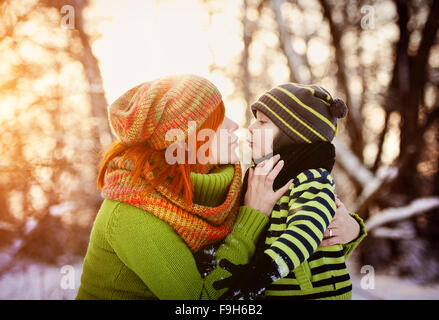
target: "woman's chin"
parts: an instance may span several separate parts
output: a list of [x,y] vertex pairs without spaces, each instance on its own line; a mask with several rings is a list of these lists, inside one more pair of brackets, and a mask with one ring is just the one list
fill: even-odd
[[239,162],[239,158],[237,154],[234,151],[231,155],[230,160],[228,163],[229,164],[235,164]]
[[229,164],[235,164],[239,162],[240,160],[238,156],[234,151],[232,154],[228,155],[224,154],[220,156],[218,160],[213,160],[209,163],[214,164],[226,165]]

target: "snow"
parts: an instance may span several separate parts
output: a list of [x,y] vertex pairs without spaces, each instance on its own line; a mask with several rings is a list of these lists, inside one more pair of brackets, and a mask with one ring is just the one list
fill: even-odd
[[0,270],[7,267],[12,261],[14,256],[16,253],[21,247],[23,243],[23,239],[15,239],[11,245],[0,252]]
[[38,220],[32,217],[31,216],[28,220],[27,218],[26,224],[25,222],[24,232],[26,235],[28,234],[37,227],[38,223]]
[[363,165],[353,152],[335,139],[334,144],[337,151],[337,160],[346,171],[363,186],[367,186],[370,182],[374,180],[374,174],[368,169]]
[[216,253],[214,248],[209,248],[211,249],[206,249],[204,250],[205,254],[206,254],[213,258],[216,257]]
[[276,255],[275,262],[278,267],[278,273],[279,273],[281,277],[283,277],[287,276],[290,271],[287,266],[283,259],[281,257],[277,256]]
[[16,227],[12,224],[0,221],[0,230],[13,231],[17,230],[16,229]]
[[282,278],[279,277],[274,275],[270,275],[272,276],[270,277],[272,282],[274,282]]
[[[61,273],[63,265],[54,266],[23,260],[16,263],[13,269],[0,276],[0,299],[49,300],[56,300],[60,299],[69,300],[74,299],[80,284],[80,277],[82,270],[82,259],[80,259],[70,265],[74,268],[67,268],[74,270],[74,280],[73,289],[67,288],[63,289],[62,282],[62,278],[65,274]],[[428,286],[422,286],[411,280],[398,278],[393,276],[383,275],[375,275],[374,289],[361,289],[361,280],[362,274],[351,274],[353,286],[353,300],[378,300],[382,299],[389,300],[397,299],[408,300],[416,300],[420,299],[435,300],[439,300],[439,284]]]
[[0,276],[0,300],[15,300],[19,299],[26,300],[73,300],[75,297],[80,284],[80,278],[82,271],[82,258],[66,269],[73,271],[72,277],[73,281],[70,286],[66,286],[64,281],[66,266],[70,266],[69,264],[56,266],[47,265],[42,263],[37,263],[25,260],[21,260],[14,264],[13,268]]
[[370,196],[380,189],[385,182],[392,180],[396,178],[398,174],[398,169],[395,167],[391,167],[383,166],[378,169],[376,175],[369,181],[364,186],[363,190],[361,194],[357,200],[358,203],[362,203]]
[[[208,257],[210,257],[211,264],[210,265],[207,269],[206,268],[202,274],[203,279],[204,278],[207,277],[212,271],[216,265],[216,251],[214,247],[209,247],[211,248],[204,248],[203,250],[203,254]],[[205,256],[203,259],[207,259]]]
[[351,275],[353,286],[353,300],[439,300],[439,285],[423,286],[418,284],[414,281],[409,279],[401,279],[394,276],[382,275],[375,275],[375,287],[372,289],[361,289],[361,277]]
[[76,202],[72,201],[67,201],[56,205],[52,205],[49,209],[50,214],[53,216],[60,216],[67,212],[75,210],[77,206]]
[[416,233],[416,231],[412,224],[403,224],[403,227],[397,228],[391,228],[383,227],[377,228],[372,231],[375,238],[399,239],[401,239],[410,240],[415,239]]

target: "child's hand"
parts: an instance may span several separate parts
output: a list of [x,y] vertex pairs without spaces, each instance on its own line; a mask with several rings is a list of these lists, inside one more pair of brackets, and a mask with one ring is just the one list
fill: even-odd
[[257,165],[255,169],[251,168],[249,169],[248,186],[244,200],[244,205],[259,211],[269,217],[273,208],[276,203],[280,198],[288,189],[293,180],[292,179],[284,186],[275,192],[273,189],[273,182],[281,170],[284,164],[284,161],[279,161],[280,157],[278,154],[273,157],[268,159]]
[[354,218],[350,216],[348,211],[343,203],[336,196],[336,205],[337,209],[334,217],[324,234],[324,238],[329,237],[321,242],[320,246],[327,246],[337,244],[345,244],[350,242],[354,240],[359,236],[360,230],[360,226]]

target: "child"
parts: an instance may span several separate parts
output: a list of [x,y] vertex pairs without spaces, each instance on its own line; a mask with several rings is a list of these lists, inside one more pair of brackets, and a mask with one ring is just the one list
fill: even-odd
[[[251,107],[257,121],[250,127],[252,150],[255,163],[259,163],[275,154],[279,154],[284,163],[283,169],[276,178],[273,185],[274,190],[278,189],[294,178],[289,190],[282,196],[273,208],[266,234],[262,234],[254,255],[248,265],[235,265],[225,259],[221,260],[219,265],[231,273],[231,277],[215,282],[215,288],[230,288],[221,298],[252,299],[261,297],[287,299],[351,299],[352,287],[348,271],[345,264],[345,259],[366,235],[363,222],[358,216],[351,214],[361,226],[361,234],[357,239],[345,245],[319,246],[336,210],[334,190],[335,184],[330,174],[335,161],[335,149],[331,142],[337,134],[338,124],[336,119],[346,117],[347,107],[341,99],[333,99],[325,89],[315,85],[303,85],[288,83],[274,88],[264,94]],[[275,134],[272,150],[265,150],[264,143],[256,138],[262,136],[271,129]],[[242,191],[247,190],[248,171]],[[329,236],[333,236],[333,232],[329,229]]]

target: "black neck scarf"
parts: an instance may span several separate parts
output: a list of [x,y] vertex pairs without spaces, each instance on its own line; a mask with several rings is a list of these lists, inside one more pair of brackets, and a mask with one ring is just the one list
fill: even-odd
[[[276,190],[285,185],[290,179],[295,177],[302,172],[308,169],[312,169],[323,168],[330,172],[332,171],[335,161],[335,148],[332,143],[323,141],[319,142],[296,144],[288,144],[274,151],[273,155],[280,154],[280,160],[284,160],[284,166],[276,178],[273,185],[273,189]],[[248,182],[248,169],[243,182],[241,203],[243,203],[244,197],[247,190]]]

